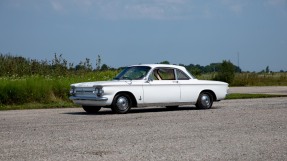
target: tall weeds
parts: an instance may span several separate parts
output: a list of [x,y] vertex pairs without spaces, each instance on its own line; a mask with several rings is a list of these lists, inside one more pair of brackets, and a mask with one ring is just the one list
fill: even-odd
[[237,73],[233,81],[230,85],[233,86],[287,86],[287,73],[271,73],[269,74],[265,73],[261,74],[255,73]]
[[89,59],[87,59],[74,67],[74,65],[68,62],[60,55],[55,54],[53,61],[42,61],[27,59],[22,57],[7,55],[0,54],[0,105],[22,104],[27,103],[35,102],[36,103],[48,103],[60,101],[69,101],[68,96],[70,88],[70,84],[78,82],[91,81],[96,81],[109,80],[113,78],[117,74],[117,70],[107,70],[103,71],[99,70],[93,70],[92,65]]
[[83,74],[93,71],[92,65],[90,61],[90,59],[86,58],[85,61],[81,61],[79,64],[74,67],[74,63],[70,63],[60,55],[54,54],[54,57],[52,61],[44,60],[38,61],[40,60],[30,59],[24,58],[20,56],[12,56],[8,54],[4,55],[5,54],[0,54],[0,77],[6,76],[7,77],[18,77],[27,76],[40,75],[59,76],[63,76]]
[[107,80],[111,80],[116,75],[117,71],[100,71],[98,72],[91,72],[84,75],[65,77],[57,76],[59,77],[37,76],[28,76],[19,78],[3,77],[0,78],[0,104],[4,105],[19,104],[29,103],[33,102],[42,103],[48,103],[60,101],[69,101],[68,97],[70,88],[70,84],[78,82],[94,81]]
[[[23,58],[23,57],[0,54],[0,105],[16,105],[28,103],[43,103],[60,102],[62,101],[67,102],[69,101],[68,96],[70,88],[70,84],[78,82],[110,80],[115,77],[118,72],[118,70],[108,68],[106,65],[101,69],[98,62],[96,69],[93,69],[90,59],[86,59],[77,65],[68,62],[60,55],[55,54],[52,61],[43,60],[41,61]],[[252,73],[236,73],[234,79],[230,84],[232,86],[246,86],[281,85],[287,85],[287,73],[273,73],[269,74],[263,73],[264,74]],[[216,72],[211,72],[213,73],[199,75],[199,79],[214,79]]]

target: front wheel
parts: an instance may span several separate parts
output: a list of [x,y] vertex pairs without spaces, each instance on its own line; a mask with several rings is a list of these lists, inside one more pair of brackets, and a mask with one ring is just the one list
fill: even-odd
[[209,109],[211,108],[213,103],[213,99],[212,95],[208,92],[203,92],[199,95],[196,105],[196,107],[200,109]]
[[98,112],[101,108],[102,107],[92,106],[82,106],[85,111],[90,114],[93,114],[98,113]]
[[124,114],[126,113],[130,110],[132,103],[130,98],[129,95],[125,94],[119,94],[117,95],[116,95],[113,101],[112,106],[112,111],[119,114]]

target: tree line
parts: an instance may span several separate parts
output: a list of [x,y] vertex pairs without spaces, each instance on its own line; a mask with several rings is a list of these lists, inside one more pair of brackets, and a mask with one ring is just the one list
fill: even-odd
[[[180,64],[178,65],[183,66],[190,72],[194,75],[196,76],[200,76],[201,74],[208,73],[216,73],[212,79],[226,82],[230,83],[233,81],[236,72],[241,72],[241,69],[238,67],[234,65],[229,61],[225,60],[224,59],[222,63],[211,63],[210,65],[204,66],[191,64],[189,65]],[[160,64],[170,64],[169,61],[162,61],[164,62],[160,62]]]
[[45,60],[39,60],[27,58],[25,58],[21,56],[15,56],[8,54],[0,54],[0,77],[7,76],[5,77],[10,77],[12,76],[17,77],[35,75],[43,75],[60,76],[64,76],[74,74],[83,74],[97,70],[116,70],[116,69],[108,67],[106,64],[100,65],[100,60],[96,63],[97,67],[95,69],[92,65],[91,60],[87,58],[83,61],[80,61],[78,64],[70,63],[64,58],[63,58],[62,54],[59,55],[55,53],[53,58],[51,61]]
[[[51,61],[45,60],[40,60],[25,58],[21,56],[15,56],[8,54],[0,54],[0,77],[18,77],[36,75],[62,76],[73,75],[79,75],[95,71],[114,70],[121,70],[123,67],[117,68],[113,68],[107,65],[102,63],[100,55],[98,55],[96,62],[96,67],[93,67],[91,60],[87,58],[83,61],[81,61],[77,64],[70,63],[64,58],[62,54],[59,55],[55,53],[53,58]],[[234,72],[241,72],[240,68],[234,65],[229,61],[224,61],[221,63],[212,63],[209,65],[205,66],[190,64],[189,65],[179,64],[179,65],[183,66],[194,75],[198,76],[205,73],[218,73],[214,79],[221,80],[229,82],[232,77],[234,77]],[[159,64],[171,64],[167,61],[163,61]],[[229,76],[222,76],[223,73],[229,73]]]

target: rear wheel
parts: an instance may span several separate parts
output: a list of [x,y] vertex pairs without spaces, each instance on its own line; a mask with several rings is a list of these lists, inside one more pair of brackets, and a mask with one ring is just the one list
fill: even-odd
[[90,114],[94,114],[98,112],[101,108],[102,107],[92,106],[82,106],[85,111]]
[[213,103],[213,99],[212,95],[208,92],[203,92],[199,95],[196,105],[196,107],[200,109],[209,109],[211,108]]
[[112,111],[119,114],[124,114],[128,112],[130,110],[132,103],[130,96],[127,94],[120,94],[116,95],[113,101],[112,106]]

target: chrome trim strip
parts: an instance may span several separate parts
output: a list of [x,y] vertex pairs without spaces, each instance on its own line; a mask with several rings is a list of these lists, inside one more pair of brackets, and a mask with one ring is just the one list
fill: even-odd
[[177,106],[190,105],[194,105],[197,103],[195,102],[169,102],[167,103],[146,103],[138,104],[137,107],[141,107],[154,106]]
[[72,96],[68,98],[71,100],[84,100],[99,101],[106,101],[109,99],[105,97],[96,97],[82,96]]

